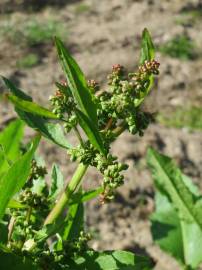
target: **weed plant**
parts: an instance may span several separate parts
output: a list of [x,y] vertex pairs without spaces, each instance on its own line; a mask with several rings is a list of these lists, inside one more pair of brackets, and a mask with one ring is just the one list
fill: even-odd
[[[141,106],[149,93],[153,84],[154,78],[159,72],[159,64],[154,58],[154,48],[149,32],[145,29],[142,35],[141,53],[139,67],[136,71],[128,73],[124,67],[118,64],[114,65],[107,79],[108,85],[107,89],[101,89],[98,83],[94,80],[86,81],[85,76],[60,39],[55,37],[55,42],[60,62],[67,80],[56,82],[57,91],[50,96],[50,109],[41,106],[33,101],[32,97],[15,86],[11,81],[4,77],[2,79],[8,91],[5,96],[14,106],[19,119],[9,124],[0,134],[0,263],[1,269],[26,269],[113,270],[150,270],[154,267],[149,258],[126,251],[117,250],[105,251],[96,251],[89,247],[88,243],[91,237],[85,226],[84,211],[84,203],[98,197],[100,205],[108,203],[113,199],[117,188],[121,187],[124,183],[123,171],[127,169],[127,164],[121,163],[116,156],[112,155],[110,149],[111,145],[123,132],[127,131],[134,135],[143,136],[145,131],[153,117],[150,113],[144,111]],[[181,172],[172,159],[159,153],[153,149],[149,149],[147,156],[148,165],[151,169],[154,181],[156,210],[151,217],[151,231],[155,243],[177,260],[182,270],[197,270],[202,260],[202,198],[200,192],[190,179]],[[36,152],[42,136],[67,152],[72,162],[77,162],[77,167],[71,179],[66,183],[58,165],[54,163],[49,173],[43,160],[37,156]],[[82,186],[86,172],[90,166],[95,167],[103,176],[103,181],[97,188],[85,190]],[[36,131],[36,135],[26,144],[22,144],[23,133],[25,124]],[[71,145],[66,136],[71,130],[78,139],[78,145]],[[47,178],[50,174],[50,186],[47,185]]]
[[[114,65],[108,77],[108,86],[106,90],[101,89],[95,80],[86,81],[83,73],[77,63],[71,56],[60,39],[55,37],[55,42],[58,54],[66,79],[65,81],[56,83],[57,90],[50,98],[50,110],[35,103],[31,97],[14,85],[11,81],[4,77],[2,78],[8,91],[6,98],[13,104],[20,119],[10,124],[0,135],[0,221],[0,259],[2,269],[18,269],[90,269],[94,270],[137,269],[151,269],[151,259],[125,251],[94,251],[88,246],[88,242],[91,238],[84,225],[84,203],[99,196],[99,204],[109,203],[113,199],[117,188],[124,184],[124,178],[122,172],[127,169],[128,165],[120,162],[117,156],[113,156],[110,151],[111,143],[115,140],[126,130],[135,135],[143,136],[145,130],[148,126],[152,117],[148,112],[144,112],[141,106],[151,89],[154,78],[159,72],[159,63],[154,60],[154,47],[147,29],[143,30],[140,62],[138,70],[130,73],[122,66],[118,64]],[[49,188],[46,182],[47,169],[35,153],[42,136],[66,151],[72,161],[77,162],[78,165],[71,179],[66,185],[58,165],[53,165],[51,172],[51,184]],[[82,183],[85,179],[85,174],[89,166],[95,167],[103,176],[102,184],[93,190],[83,190]],[[21,142],[24,126],[24,123],[38,132],[31,142],[22,147]],[[78,140],[78,145],[71,145],[65,135],[71,131],[74,132]],[[34,33],[31,37],[31,45],[36,39]]]

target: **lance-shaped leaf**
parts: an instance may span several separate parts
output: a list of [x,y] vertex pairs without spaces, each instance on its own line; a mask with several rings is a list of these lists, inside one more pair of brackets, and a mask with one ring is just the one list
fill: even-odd
[[69,205],[75,204],[80,202],[81,203],[86,202],[95,198],[101,194],[104,190],[103,187],[99,187],[99,188],[91,190],[85,191],[82,192],[82,194],[78,193],[72,194],[71,199],[69,203]]
[[52,168],[51,177],[51,186],[49,196],[51,200],[52,200],[56,199],[57,195],[61,192],[64,186],[64,178],[62,173],[57,164],[54,164]]
[[150,35],[149,31],[145,28],[142,33],[141,47],[140,64],[144,64],[145,61],[149,61],[153,60],[155,55],[155,51],[151,36]]
[[103,155],[106,155],[106,150],[104,147],[101,135],[95,126],[93,122],[84,114],[79,110],[76,110],[76,114],[80,125],[86,134],[89,140],[96,149],[100,151]]
[[60,39],[56,37],[55,39],[55,43],[57,48],[58,55],[62,66],[68,82],[68,85],[75,100],[79,108],[94,124],[97,128],[98,123],[97,116],[97,111],[96,106],[92,100],[92,96],[89,90],[83,73],[78,65],[71,55],[69,53]]
[[57,124],[49,122],[43,118],[39,116],[34,115],[29,113],[24,112],[20,110],[16,110],[16,111],[21,119],[26,122],[27,125],[32,128],[39,132],[46,138],[58,145],[64,148],[68,149],[72,147],[68,142],[65,136],[62,128],[60,124],[57,123]]
[[6,87],[10,90],[12,94],[24,100],[31,101],[32,101],[32,97],[31,97],[25,93],[20,89],[15,86],[10,80],[5,77],[1,76],[2,79]]
[[32,144],[29,150],[13,164],[7,172],[0,180],[0,219],[2,218],[5,212],[7,206],[10,200],[16,192],[17,193],[22,188],[26,181],[29,175],[31,167],[31,162],[35,151],[38,145],[41,136],[37,136],[32,143]]
[[[149,31],[145,28],[142,33],[141,48],[140,62],[141,66],[146,61],[150,61],[154,59],[155,55],[155,51],[151,36],[150,37]],[[142,92],[139,93],[139,97],[135,99],[135,106],[137,107],[143,102],[145,98],[149,93],[153,84],[154,80],[154,76],[152,75],[149,76],[149,82],[146,91]]]
[[58,117],[53,113],[47,109],[33,102],[29,101],[27,101],[18,97],[14,95],[8,94],[7,97],[17,108],[23,111],[37,115],[52,119],[58,119]]
[[20,154],[20,143],[22,139],[23,133],[23,129],[24,125],[22,121],[20,120],[16,120],[12,122],[0,133],[0,175],[2,175],[19,156]]
[[56,115],[47,109],[33,102],[32,103],[32,98],[28,95],[24,93],[21,89],[17,88],[10,80],[2,76],[2,79],[7,88],[11,91],[12,94],[7,94],[8,99],[19,109],[25,112],[29,112],[30,113],[39,115],[47,118],[54,119],[58,119]]
[[69,267],[67,267],[67,270],[102,270],[150,270],[152,269],[152,265],[149,259],[149,258],[144,257],[142,256],[138,256],[130,252],[118,250],[116,251],[108,251],[102,252],[92,251],[88,251],[82,254],[82,256],[78,257],[74,260],[70,260]]
[[67,79],[69,88],[65,88],[58,85],[62,92],[66,91],[69,96],[68,89],[70,90],[79,108],[77,116],[79,120],[79,123],[84,130],[90,141],[94,146],[94,147],[100,151],[104,154],[105,152],[103,144],[102,138],[98,130],[97,108],[93,101],[92,96],[89,90],[83,73],[77,63],[69,53],[60,39],[56,37],[55,40],[56,45],[59,57],[61,63]]
[[[38,115],[32,113],[26,112],[18,108],[15,108],[17,113],[22,120],[26,122],[26,124],[37,131],[39,131],[42,135],[50,140],[56,144],[64,148],[70,148],[71,146],[67,141],[63,132],[62,127],[58,124],[56,124],[48,122],[48,119],[44,119],[44,118]],[[25,101],[32,101],[32,98],[26,94],[20,89],[15,86],[11,81],[4,77],[2,77],[5,84],[13,95],[22,99]]]
[[7,207],[10,208],[17,209],[21,209],[28,208],[28,205],[23,204],[18,201],[14,199],[11,199],[8,204]]
[[64,222],[63,227],[59,232],[63,240],[71,240],[76,239],[79,237],[80,233],[83,229],[84,223],[84,207],[82,203],[77,203],[79,204],[74,204],[69,207],[68,211],[68,215],[65,221]]
[[202,260],[202,196],[200,196],[191,182],[188,178],[182,175],[182,174],[173,161],[168,157],[160,154],[151,148],[148,152],[148,163],[152,170],[155,185],[158,191],[158,195],[156,199],[158,204],[156,211],[152,218],[153,225],[152,226],[152,230],[154,238],[161,247],[163,249],[174,257],[183,264],[191,267],[196,268]]

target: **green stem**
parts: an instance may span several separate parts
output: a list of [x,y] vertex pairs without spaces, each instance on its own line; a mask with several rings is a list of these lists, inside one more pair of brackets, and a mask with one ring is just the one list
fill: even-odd
[[119,125],[121,126],[116,127],[113,131],[114,135],[117,137],[122,134],[125,130],[127,126],[126,122],[123,122]]
[[[49,214],[46,219],[44,223],[44,225],[46,225],[54,222],[59,216],[62,212],[65,206],[71,197],[71,196],[80,183],[88,167],[88,165],[83,165],[85,164],[80,163],[75,172],[71,180],[67,186],[65,190],[54,207]],[[126,127],[126,123],[124,121],[120,126],[113,130],[114,134],[116,134],[117,137],[124,131]]]
[[16,221],[14,217],[12,216],[9,223],[8,230],[8,242],[12,241],[11,240],[12,235],[14,228],[14,226]]
[[74,127],[74,130],[78,138],[81,145],[85,144],[84,143],[80,133],[77,127]]
[[52,210],[47,217],[44,223],[44,225],[46,225],[52,223],[59,217],[63,210],[65,206],[71,197],[71,196],[76,189],[80,183],[88,167],[88,165],[84,165],[83,163],[80,163],[77,168],[71,180],[67,186],[64,193],[61,196]]

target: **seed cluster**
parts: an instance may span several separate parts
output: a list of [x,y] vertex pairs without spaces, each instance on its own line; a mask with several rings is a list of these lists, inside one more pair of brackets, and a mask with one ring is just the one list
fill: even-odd
[[[159,72],[159,63],[154,60],[150,61],[147,61],[139,67],[137,72],[128,74],[125,68],[119,64],[112,66],[112,71],[108,76],[108,87],[105,91],[101,91],[98,83],[94,80],[88,80],[88,86],[89,90],[92,95],[93,102],[96,104],[97,108],[98,124],[99,130],[102,134],[104,144],[108,154],[104,156],[96,150],[89,140],[81,142],[77,147],[68,150],[68,154],[70,155],[72,161],[77,161],[84,164],[96,167],[103,175],[103,185],[104,191],[102,195],[102,201],[112,198],[116,188],[121,186],[124,182],[124,178],[121,172],[127,169],[127,165],[121,163],[117,161],[117,157],[112,156],[109,151],[111,142],[117,138],[112,131],[118,127],[120,123],[123,123],[130,133],[134,134],[138,133],[141,137],[144,133],[144,131],[152,120],[152,115],[146,112],[142,111],[141,107],[136,105],[137,100],[141,98],[147,90],[150,83],[151,75],[157,75]],[[78,122],[75,111],[76,105],[70,90],[69,92],[67,83],[63,83],[63,86],[67,87],[68,96],[59,90],[57,90],[55,95],[50,98],[54,113],[66,121],[65,126],[66,131],[69,132],[72,128],[77,126]]]
[[[77,118],[74,112],[76,105],[72,96],[73,95],[65,95],[62,91],[58,89],[52,97],[51,95],[49,99],[53,108],[52,112],[57,115],[58,118],[61,119],[65,120],[64,129],[65,127],[66,132],[68,132],[74,127],[77,125]],[[63,82],[63,86],[67,88],[68,89],[66,82]]]
[[65,266],[68,270],[69,268],[69,263],[71,262],[71,258],[73,258],[77,256],[83,252],[88,248],[87,244],[90,239],[91,239],[91,235],[88,233],[83,232],[85,231],[81,231],[79,237],[71,240],[66,241],[62,241],[61,246],[62,244],[63,249],[59,249],[56,243],[55,247],[53,243],[53,249],[51,250],[46,246],[45,246],[43,251],[38,254],[39,255],[38,257],[34,257],[34,260],[37,265],[41,266],[42,269],[46,268],[48,264],[49,268],[47,269],[58,269],[56,268],[59,264],[61,267],[61,269],[65,269]]
[[124,177],[121,173],[122,171],[127,169],[129,167],[125,164],[120,163],[117,161],[117,157],[111,155],[110,153],[105,157],[96,150],[89,141],[84,142],[81,146],[81,144],[76,148],[68,150],[68,152],[70,155],[72,161],[76,160],[83,163],[84,164],[90,165],[96,167],[103,175],[103,186],[105,193],[105,195],[106,199],[113,198],[113,196],[114,190],[123,184]]

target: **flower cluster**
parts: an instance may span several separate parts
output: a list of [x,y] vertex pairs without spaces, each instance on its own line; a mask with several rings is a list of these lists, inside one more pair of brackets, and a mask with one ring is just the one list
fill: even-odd
[[136,106],[137,100],[141,98],[142,93],[146,91],[149,85],[150,81],[150,76],[158,74],[159,63],[154,60],[150,61],[145,61],[145,63],[139,67],[138,72],[132,73],[127,74],[126,70],[120,65],[116,65],[112,67],[112,73],[108,77],[109,90],[104,92],[97,98],[98,108],[98,112],[99,122],[100,128],[104,128],[110,118],[112,119],[112,126],[115,127],[120,120],[126,121],[129,131],[133,134],[138,133],[141,135],[143,134],[143,130],[147,127],[151,119],[147,113],[142,112],[138,105]]
[[[97,107],[98,125],[99,130],[102,134],[104,144],[106,148],[107,156],[103,156],[90,142],[89,140],[85,141],[80,140],[80,144],[76,147],[68,150],[72,161],[77,161],[86,165],[90,165],[96,167],[103,175],[103,185],[104,191],[102,195],[104,199],[112,197],[115,189],[123,184],[124,178],[121,172],[127,169],[127,166],[118,162],[116,157],[112,156],[109,152],[110,148],[110,143],[117,137],[113,131],[122,123],[132,134],[138,134],[142,136],[144,131],[152,119],[152,115],[143,111],[141,109],[139,100],[144,99],[144,95],[146,96],[152,75],[158,75],[159,63],[154,60],[151,61],[147,61],[139,67],[137,72],[128,74],[125,68],[118,64],[113,66],[111,74],[108,77],[108,89],[101,91],[97,82],[93,80],[88,80],[88,88],[92,95],[92,98]],[[76,105],[70,91],[67,89],[68,96],[59,90],[57,90],[56,95],[50,99],[54,108],[53,112],[57,114],[60,118],[65,119],[65,126],[67,131],[76,126],[78,121],[75,111]],[[63,85],[68,88],[67,84]]]
[[71,156],[71,160],[74,161],[76,160],[83,163],[83,164],[87,164],[96,167],[103,175],[103,186],[105,194],[105,197],[112,198],[113,196],[114,190],[123,184],[124,177],[121,173],[122,171],[127,169],[129,167],[125,164],[120,163],[117,161],[117,157],[112,156],[110,153],[106,157],[99,153],[92,145],[89,141],[84,142],[81,146],[81,143],[77,148],[71,149],[69,149],[68,152]]
[[[67,132],[68,132],[74,127],[77,125],[77,120],[76,116],[74,112],[76,105],[73,98],[71,94],[69,95],[64,94],[60,89],[57,89],[55,93],[56,94],[52,96],[51,95],[49,99],[53,108],[52,112],[57,115],[57,116],[59,119],[63,119],[65,122],[64,127],[66,131]],[[68,90],[68,86],[66,82],[63,82],[63,87],[66,87]]]
[[40,195],[31,191],[31,190],[27,188],[19,195],[19,200],[21,203],[34,208],[38,208],[40,207],[44,209],[45,207],[47,210],[48,206],[48,202],[46,196]]
[[47,173],[46,167],[42,166],[40,166],[38,165],[36,160],[34,158],[32,161],[31,167],[30,180],[35,180],[39,178],[40,177],[42,177],[43,178]]
[[70,258],[73,258],[78,255],[87,250],[87,244],[90,239],[91,241],[91,235],[88,233],[83,232],[85,231],[80,231],[78,238],[77,238],[70,240],[62,240],[61,243],[62,248],[59,249],[57,246],[57,241],[55,242],[55,246],[53,242],[53,247],[51,251],[46,244],[45,246],[44,244],[44,250],[38,254],[39,256],[34,258],[35,263],[40,266],[43,270],[48,264],[49,268],[47,269],[58,269],[57,267],[58,263],[62,269],[69,269],[69,263],[71,262]]

